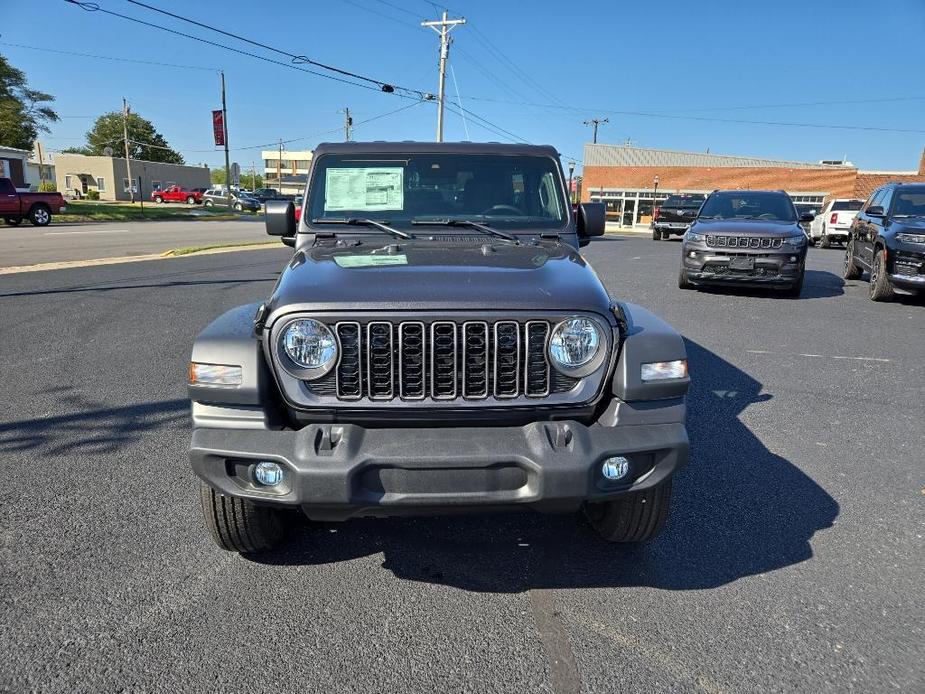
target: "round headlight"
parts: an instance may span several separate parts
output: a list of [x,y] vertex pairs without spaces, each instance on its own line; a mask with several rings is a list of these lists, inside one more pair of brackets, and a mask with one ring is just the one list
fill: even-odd
[[285,354],[297,368],[309,371],[305,376],[312,377],[318,377],[328,372],[333,366],[337,357],[337,341],[329,328],[317,320],[311,319],[299,319],[293,321],[286,326],[280,341]]
[[553,330],[549,343],[549,355],[554,366],[558,369],[567,373],[573,373],[577,370],[587,371],[590,366],[592,371],[599,363],[598,356],[601,351],[602,336],[598,327],[594,321],[586,318],[569,318],[558,324]]

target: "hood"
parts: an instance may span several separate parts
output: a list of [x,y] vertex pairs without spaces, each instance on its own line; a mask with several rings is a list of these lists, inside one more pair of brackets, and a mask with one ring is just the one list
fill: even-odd
[[731,235],[749,237],[787,237],[803,233],[798,221],[789,222],[758,220],[704,220],[698,219],[690,230],[696,233],[711,235]]
[[443,241],[403,241],[381,244],[344,244],[317,246],[296,253],[280,277],[268,305],[268,324],[288,311],[435,310],[506,310],[593,311],[609,318],[611,301],[604,287],[590,265],[569,245],[558,243],[513,245],[505,243],[454,243]]
[[906,230],[917,233],[921,233],[925,228],[925,216],[917,216],[919,217],[898,218],[894,218],[890,221],[892,222],[891,230],[899,232]]

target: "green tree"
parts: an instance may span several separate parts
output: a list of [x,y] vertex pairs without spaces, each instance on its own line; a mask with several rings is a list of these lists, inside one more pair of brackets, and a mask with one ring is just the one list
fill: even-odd
[[[169,146],[165,138],[157,131],[152,123],[135,113],[129,113],[127,119],[127,127],[129,143],[129,155],[133,159],[179,164],[185,163],[183,157]],[[112,148],[113,156],[124,157],[123,115],[120,110],[104,114],[97,118],[91,129],[86,133],[87,143],[85,147],[72,149],[78,153],[103,156],[107,147]]]
[[[259,174],[246,173],[242,171],[239,177],[240,187],[247,190],[255,190],[263,187],[263,177]],[[225,172],[224,168],[210,169],[211,182],[216,185],[225,185]]]
[[24,73],[10,64],[4,57],[0,54],[0,144],[16,148],[31,150],[40,132],[49,132],[48,123],[59,121],[58,114],[48,105],[55,100],[53,96],[29,87]]

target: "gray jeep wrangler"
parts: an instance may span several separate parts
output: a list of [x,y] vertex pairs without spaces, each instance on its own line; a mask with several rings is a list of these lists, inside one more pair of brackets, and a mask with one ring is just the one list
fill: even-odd
[[193,425],[191,463],[200,480],[205,523],[218,546],[245,554],[265,551],[280,543],[301,512],[311,520],[336,521],[357,517],[527,509],[583,513],[602,537],[615,542],[643,542],[658,534],[667,519],[673,474],[688,460],[684,397],[689,384],[684,342],[670,326],[643,308],[612,299],[578,249],[605,232],[602,204],[569,205],[558,154],[552,147],[502,144],[377,142],[322,145],[316,148],[300,218],[291,201],[267,201],[266,229],[295,250],[268,300],[236,308],[219,317],[198,336],[192,350],[189,383]]

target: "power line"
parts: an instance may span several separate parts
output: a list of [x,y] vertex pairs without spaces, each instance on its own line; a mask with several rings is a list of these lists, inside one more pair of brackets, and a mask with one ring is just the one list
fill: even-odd
[[0,45],[4,45],[33,50],[59,54],[115,61],[185,69],[192,69],[208,71],[218,71],[218,68],[207,67],[176,64],[145,60],[83,53],[79,52],[54,49],[43,47],[14,43],[0,41]]
[[[352,72],[334,66],[319,62],[302,55],[293,54],[277,48],[207,24],[167,11],[137,0],[125,0],[130,3],[173,18],[241,41],[287,57],[291,58],[294,64],[307,64],[379,86],[381,90],[390,93],[396,89],[400,89],[404,91],[417,93],[423,98],[423,94],[410,89],[395,86],[389,83]],[[73,3],[75,0],[66,0]]]

